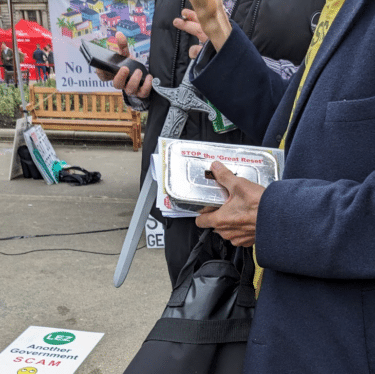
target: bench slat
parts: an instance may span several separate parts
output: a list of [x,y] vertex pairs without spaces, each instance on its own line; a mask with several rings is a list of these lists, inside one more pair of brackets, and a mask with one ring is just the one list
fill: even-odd
[[56,94],[56,106],[57,112],[62,112],[61,94]]
[[106,99],[105,95],[101,95],[101,113],[105,113],[106,111]]
[[109,108],[110,113],[115,113],[114,97],[112,96],[110,96],[109,99],[109,107],[110,109]]
[[76,124],[81,126],[82,125],[88,124],[89,125],[93,125],[98,124],[102,126],[115,127],[124,127],[133,128],[133,124],[131,122],[125,121],[120,121],[98,120],[81,120],[73,119],[75,120],[67,119],[62,119],[42,118],[37,118],[32,122],[34,123],[49,124],[70,124],[68,125],[73,126]]
[[52,94],[49,94],[48,99],[48,107],[47,105],[48,111],[53,111],[53,99]]
[[123,132],[128,133],[131,138],[136,141],[136,139],[133,139],[133,126],[130,122],[112,121],[104,121],[90,120],[86,121],[72,120],[64,120],[42,119],[36,119],[32,121],[34,125],[41,125],[45,129],[57,130],[72,131],[85,131],[108,132]]
[[87,95],[83,95],[83,113],[86,114],[87,114],[88,110],[88,100]]
[[52,118],[69,118],[86,119],[84,118],[92,119],[99,118],[97,119],[120,120],[127,120],[132,121],[132,115],[126,112],[121,114],[120,116],[116,113],[112,114],[108,112],[103,113],[101,112],[92,113],[90,112],[85,113],[81,112],[76,112],[75,110],[71,112],[59,111],[58,110],[51,112],[47,110],[35,110],[35,117]]
[[69,94],[65,94],[65,110],[67,113],[71,112],[70,100],[70,96]]
[[74,95],[74,108],[75,112],[78,112],[79,110],[79,95],[77,94],[78,95]]
[[92,113],[95,113],[96,115],[97,111],[97,95],[93,94],[91,95],[92,101]]

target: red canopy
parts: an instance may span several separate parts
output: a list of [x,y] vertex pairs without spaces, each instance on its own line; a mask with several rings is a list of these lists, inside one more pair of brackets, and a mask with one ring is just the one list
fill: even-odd
[[0,35],[1,41],[3,41],[6,34],[6,31],[0,28]]
[[52,39],[52,35],[50,31],[46,29],[42,26],[35,22],[29,21],[28,21],[30,26],[40,35],[46,38],[47,39],[51,40]]
[[[15,26],[18,47],[19,51],[23,53],[25,57],[24,61],[21,64],[21,70],[30,70],[30,79],[35,80],[36,76],[35,62],[32,57],[32,56],[37,44],[39,44],[42,49],[48,44],[52,44],[52,33],[35,22],[28,21],[21,19]],[[12,30],[10,29],[0,32],[1,40],[6,42],[6,43],[11,49],[12,45]]]

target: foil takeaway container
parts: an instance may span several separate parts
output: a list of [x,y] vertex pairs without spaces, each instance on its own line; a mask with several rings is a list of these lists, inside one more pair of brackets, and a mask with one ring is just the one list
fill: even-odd
[[175,209],[180,210],[198,211],[205,206],[219,207],[228,199],[228,191],[216,181],[210,171],[210,167],[213,161],[217,160],[221,162],[237,176],[266,187],[272,182],[280,179],[284,164],[283,151],[278,149],[238,145],[233,145],[196,141],[174,140],[167,145],[165,155],[165,188]]

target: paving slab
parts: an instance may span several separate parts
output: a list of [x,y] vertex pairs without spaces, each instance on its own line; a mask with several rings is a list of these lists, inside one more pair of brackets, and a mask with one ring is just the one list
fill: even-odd
[[[0,143],[0,253],[0,352],[4,349],[30,325],[106,333],[104,337],[75,373],[80,374],[122,374],[163,310],[171,291],[163,249],[146,249],[143,236],[128,276],[121,288],[113,287],[113,276],[126,231],[138,196],[141,152],[133,152],[131,145],[121,146],[69,146],[53,145],[58,157],[69,164],[80,166],[90,171],[100,171],[103,179],[100,183],[87,186],[73,187],[64,183],[48,186],[44,181],[20,178],[8,181],[12,148],[12,142]],[[28,236],[28,238],[9,239],[9,238]],[[115,230],[94,233],[90,231]],[[74,235],[56,235],[69,233]]]

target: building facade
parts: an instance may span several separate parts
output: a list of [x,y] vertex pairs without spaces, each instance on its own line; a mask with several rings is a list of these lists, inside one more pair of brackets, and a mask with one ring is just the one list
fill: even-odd
[[[12,0],[14,19],[15,24],[21,19],[33,21],[38,23],[50,31],[50,21],[48,7],[48,0]],[[5,29],[10,29],[11,23],[7,0],[0,0],[0,28]]]

